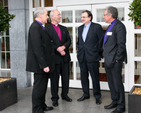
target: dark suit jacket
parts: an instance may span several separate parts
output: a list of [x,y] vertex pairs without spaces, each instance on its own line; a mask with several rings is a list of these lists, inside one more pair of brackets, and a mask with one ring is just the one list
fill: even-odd
[[[66,62],[70,62],[70,56],[69,49],[71,42],[70,36],[68,31],[66,27],[63,26],[58,24],[61,31],[61,35],[62,37],[61,38],[62,40],[59,39],[58,35],[55,30],[52,24],[46,26],[46,30],[47,30],[50,36],[53,41],[53,45],[55,56],[55,64],[59,64],[61,62],[63,62],[61,61],[68,63]],[[61,56],[61,55],[57,50],[58,47],[64,45],[66,47],[65,52],[66,52],[65,56]]]
[[34,21],[30,27],[29,29],[28,38],[28,51],[27,56],[26,71],[28,71],[38,73],[44,73],[43,68],[47,67],[48,65],[50,69],[50,73],[54,71],[55,67],[54,66],[54,56],[53,49],[52,45],[53,45],[50,38],[47,33],[45,29],[44,31],[42,27],[37,21]]
[[106,64],[108,67],[112,67],[116,60],[119,61],[125,61],[127,63],[126,45],[125,42],[126,44],[126,29],[123,23],[118,20],[117,19],[113,27],[110,32],[113,34],[109,35],[108,35],[105,43],[103,47],[103,41],[104,37],[102,38],[101,43],[101,47],[104,48],[103,54],[105,59],[104,59]]
[[82,36],[84,25],[81,25],[78,29],[78,34],[77,49],[78,47],[77,57],[79,62],[83,62],[84,58],[84,56],[87,61],[88,62],[92,62],[99,61],[100,59],[99,53],[98,52],[99,46],[99,42],[103,35],[103,31],[101,25],[97,24],[92,22],[91,24],[88,32],[87,35],[85,42],[83,40]]

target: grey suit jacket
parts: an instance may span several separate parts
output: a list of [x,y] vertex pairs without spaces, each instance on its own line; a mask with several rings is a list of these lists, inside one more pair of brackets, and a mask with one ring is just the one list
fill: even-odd
[[[110,32],[110,33],[107,34],[107,38],[105,43],[103,46],[103,41],[102,39],[101,44],[103,47],[103,51],[104,49],[103,54],[105,59],[104,59],[106,64],[108,67],[112,67],[116,61],[116,60],[120,62],[121,60],[121,62],[125,61],[127,63],[126,45],[126,29],[123,23],[118,20],[117,19],[113,27]],[[104,40],[104,35],[103,38]]]

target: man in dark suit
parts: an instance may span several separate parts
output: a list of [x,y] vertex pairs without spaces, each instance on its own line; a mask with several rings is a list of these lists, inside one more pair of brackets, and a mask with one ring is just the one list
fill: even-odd
[[61,20],[61,15],[59,11],[57,10],[52,10],[50,13],[51,20],[51,24],[47,26],[46,25],[46,30],[48,31],[50,36],[53,41],[53,46],[55,54],[55,69],[54,73],[52,73],[50,77],[51,79],[51,88],[52,98],[51,98],[53,102],[53,106],[58,106],[58,102],[59,96],[58,97],[59,80],[60,75],[61,75],[62,81],[62,91],[61,95],[62,99],[66,100],[66,101],[70,102],[73,100],[68,97],[69,84],[70,66],[69,67],[70,60],[70,56],[69,49],[71,42],[70,36],[68,31],[67,28],[59,24]]
[[91,22],[93,18],[93,16],[91,12],[87,10],[84,10],[81,15],[81,19],[83,23],[78,29],[78,36],[77,49],[78,47],[77,57],[79,62],[81,73],[81,82],[83,90],[83,95],[82,97],[78,99],[78,101],[82,101],[89,98],[90,97],[89,90],[89,82],[88,77],[90,72],[90,74],[92,79],[93,87],[93,94],[96,99],[96,104],[101,104],[101,95],[99,79],[99,63],[100,57],[98,51],[99,44],[99,40],[100,40],[103,34],[103,31],[101,25]]
[[44,111],[48,111],[53,109],[53,107],[48,107],[45,103],[45,98],[47,87],[48,80],[49,74],[53,72],[55,68],[54,61],[54,56],[52,44],[51,40],[47,33],[44,29],[45,29],[42,25],[46,23],[47,23],[47,19],[49,18],[47,14],[47,10],[43,8],[40,7],[35,9],[34,14],[35,20],[31,25],[29,29],[28,38],[28,46],[27,61],[26,70],[30,72],[34,72],[34,80],[32,96],[32,113],[44,113]]
[[101,42],[101,47],[103,48],[103,52],[105,64],[105,68],[107,77],[108,83],[111,93],[111,95],[112,103],[106,106],[103,107],[106,109],[110,109],[116,107],[116,109],[111,113],[121,113],[125,111],[125,100],[124,87],[122,81],[122,74],[121,76],[122,71],[122,67],[123,61],[127,62],[126,53],[126,44],[125,46],[126,40],[126,29],[123,23],[121,22],[117,19],[118,15],[118,12],[116,8],[111,6],[107,8],[106,7],[103,18],[104,18],[106,23],[110,23],[110,25],[107,30]]

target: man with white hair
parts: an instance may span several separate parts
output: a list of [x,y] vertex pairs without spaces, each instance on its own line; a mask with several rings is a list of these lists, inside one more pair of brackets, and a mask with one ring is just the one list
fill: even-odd
[[59,24],[61,20],[61,15],[59,11],[57,10],[52,10],[50,14],[51,20],[51,24],[47,26],[46,25],[46,30],[47,30],[50,36],[53,41],[53,45],[55,56],[55,71],[51,74],[50,79],[51,77],[51,88],[52,98],[51,98],[53,102],[53,106],[58,106],[58,102],[59,96],[58,96],[59,78],[61,74],[62,82],[62,91],[61,95],[62,99],[66,100],[66,101],[70,102],[73,100],[69,98],[67,94],[68,94],[69,86],[70,64],[70,56],[69,49],[71,42],[70,36],[68,31],[66,27]]
[[48,80],[50,73],[52,73],[54,70],[55,69],[54,64],[54,55],[52,47],[52,42],[45,29],[43,26],[47,21],[48,17],[48,13],[46,9],[39,7],[35,9],[34,14],[35,20],[31,25],[29,29],[28,40],[28,47],[27,60],[26,71],[33,72],[34,72],[34,81],[32,95],[32,113],[44,113],[44,111],[48,111],[53,109],[53,107],[48,107],[45,103],[45,98],[47,87]]

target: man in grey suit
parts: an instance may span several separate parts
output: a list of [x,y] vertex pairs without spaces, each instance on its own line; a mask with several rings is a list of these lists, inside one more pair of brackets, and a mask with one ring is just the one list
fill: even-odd
[[111,93],[111,95],[112,103],[103,107],[106,109],[110,109],[116,107],[116,109],[111,113],[121,113],[125,111],[125,100],[124,87],[122,81],[122,74],[121,76],[122,71],[122,67],[123,61],[127,62],[126,47],[125,42],[126,44],[126,29],[123,23],[121,22],[117,19],[118,15],[118,12],[116,8],[111,6],[107,8],[106,7],[103,18],[104,18],[106,23],[110,23],[110,25],[107,30],[101,42],[101,47],[103,48],[103,52],[105,64],[105,68],[107,77],[108,83]]
[[93,94],[96,99],[96,104],[101,104],[101,94],[100,90],[99,75],[99,64],[100,56],[98,52],[99,42],[103,35],[103,31],[101,25],[92,22],[93,16],[91,12],[87,10],[86,10],[82,12],[81,17],[81,18],[83,25],[81,25],[78,29],[78,36],[77,49],[78,47],[77,57],[79,62],[81,74],[81,81],[83,92],[83,96],[76,101],[82,101],[86,99],[89,99],[90,96],[89,91],[89,81],[88,79],[89,75],[89,71],[91,76],[93,84]]

